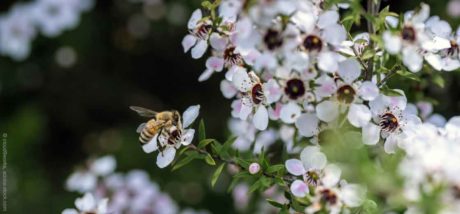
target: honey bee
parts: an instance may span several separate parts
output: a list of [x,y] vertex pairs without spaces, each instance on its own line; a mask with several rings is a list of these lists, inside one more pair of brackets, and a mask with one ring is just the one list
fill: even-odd
[[[167,144],[173,144],[176,142],[176,138],[180,135],[180,130],[182,130],[182,126],[180,113],[175,110],[168,111],[156,112],[152,110],[141,107],[134,106],[130,106],[130,109],[136,112],[141,116],[151,118],[150,120],[145,123],[143,123],[137,128],[137,132],[140,133],[139,140],[141,144],[145,144],[149,142],[155,135],[162,136],[167,139]],[[163,147],[160,144],[159,148]],[[157,145],[158,143],[158,139],[157,137]]]

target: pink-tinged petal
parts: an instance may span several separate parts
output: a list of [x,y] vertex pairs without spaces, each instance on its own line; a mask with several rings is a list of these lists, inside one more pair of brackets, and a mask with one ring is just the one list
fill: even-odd
[[184,53],[188,52],[192,46],[193,47],[196,44],[197,40],[197,38],[195,36],[191,35],[186,35],[182,41],[182,45],[184,50]]
[[222,71],[224,64],[224,60],[225,59],[213,56],[209,58],[208,58],[206,62],[206,67],[214,71],[218,71],[218,72]]
[[331,122],[337,118],[339,114],[339,107],[337,103],[336,102],[328,101],[324,101],[317,105],[316,109],[317,115],[319,119],[325,122]]
[[195,131],[194,129],[188,129],[183,132],[185,133],[182,133],[181,142],[181,144],[185,146],[189,145],[192,141],[194,137]]
[[255,114],[254,113],[253,122],[254,126],[259,130],[264,130],[267,128],[268,124],[268,112],[265,106],[261,105],[262,106],[259,106]]
[[104,199],[100,200],[97,206],[97,213],[107,213],[108,202],[108,198],[102,198]]
[[208,80],[212,75],[214,72],[215,71],[211,69],[207,69],[199,76],[198,81],[201,82]]
[[198,9],[194,11],[191,16],[189,20],[187,25],[188,27],[188,29],[194,29],[197,25],[197,24],[202,18],[202,13],[200,9]]
[[369,109],[366,105],[360,104],[352,104],[347,115],[347,118],[351,125],[352,124],[354,126],[359,128],[364,126],[368,124],[371,119],[372,115]]
[[361,74],[361,67],[358,61],[354,59],[349,59],[339,63],[339,68],[338,73],[341,78],[347,83],[350,84],[354,82]]
[[369,145],[373,145],[377,144],[380,138],[380,127],[372,123],[368,123],[367,125],[362,128],[362,140],[364,144]]
[[253,108],[251,104],[250,105],[250,101],[246,100],[247,101],[243,100],[246,98],[243,98],[241,103],[241,107],[238,117],[242,120],[246,120],[248,117],[252,112]]
[[170,164],[174,159],[176,153],[176,149],[172,147],[168,146],[167,148],[158,154],[156,163],[159,168],[164,168]]
[[337,88],[336,84],[333,78],[332,78],[327,75],[323,75],[317,79],[316,82],[316,83],[320,86],[315,89],[315,93],[318,97],[319,98],[328,97],[332,95],[332,94],[336,92]]
[[61,214],[79,214],[79,212],[77,210],[73,209],[64,209]]
[[267,101],[267,104],[275,103],[276,102],[280,99],[282,95],[282,91],[280,87],[275,79],[270,79],[263,85],[264,93],[266,97]]
[[212,33],[210,37],[210,43],[211,47],[215,49],[215,50],[222,51],[226,48],[227,44],[227,40],[226,38],[221,36],[217,33]]
[[142,148],[145,153],[150,153],[155,151],[159,148],[158,147],[157,143],[158,135],[155,135],[150,141],[142,146]]
[[300,180],[296,180],[291,184],[290,189],[291,191],[294,196],[302,198],[306,196],[309,192],[309,190],[308,185],[304,182]]
[[358,91],[358,95],[363,99],[369,101],[371,101],[375,99],[379,94],[379,89],[376,85],[376,84],[370,81],[366,81],[362,83]]
[[293,175],[298,176],[300,176],[306,173],[306,171],[304,168],[303,164],[300,160],[296,159],[290,159],[285,162],[285,166],[288,172]]
[[201,58],[204,54],[206,51],[208,46],[207,41],[203,40],[200,40],[192,49],[192,58],[197,59]]
[[303,114],[299,117],[295,123],[295,124],[301,135],[307,137],[311,137],[315,135],[319,132],[318,126],[319,120],[316,116],[315,114],[307,113],[308,114]]
[[220,84],[220,89],[222,93],[225,98],[229,99],[235,96],[238,92],[238,91],[232,83],[226,80],[222,80]]
[[297,104],[293,102],[289,102],[289,103],[284,105],[281,109],[280,112],[280,116],[281,120],[285,123],[290,124],[294,123],[300,115],[301,113],[301,108]]
[[245,69],[239,69],[237,70],[236,70],[233,76],[232,81],[235,87],[242,92],[246,92],[250,90],[252,86],[252,83],[250,78],[248,74]]
[[274,109],[270,107],[269,110],[269,115],[270,119],[274,120],[278,120],[280,117],[280,113],[282,106],[282,104],[278,103],[276,103]]
[[341,169],[336,165],[332,164],[328,164],[324,169],[324,175],[322,179],[321,179],[324,186],[330,188],[335,186],[340,180],[341,173]]

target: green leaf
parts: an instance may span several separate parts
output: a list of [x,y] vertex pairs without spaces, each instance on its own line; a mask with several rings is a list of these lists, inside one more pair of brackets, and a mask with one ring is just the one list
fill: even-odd
[[200,142],[206,139],[205,126],[203,119],[201,119],[199,126],[199,142]]
[[370,200],[366,200],[366,202],[365,200],[362,206],[362,210],[363,208],[364,213],[377,213],[378,209],[378,205],[374,201]]
[[284,165],[282,164],[276,164],[278,165],[273,165],[267,168],[266,172],[268,173],[272,173],[277,172],[284,170]]
[[384,95],[391,96],[401,96],[404,95],[399,92],[399,91],[392,89],[391,89],[387,87],[383,87],[382,89],[381,87],[381,90]]
[[209,144],[217,140],[213,139],[203,139],[205,140],[201,140],[198,145],[198,148],[204,148]]
[[188,154],[190,155],[182,159],[178,162],[176,163],[172,169],[172,171],[174,171],[182,167],[191,162],[191,161],[199,156],[197,153],[191,153],[193,154]]
[[224,167],[226,163],[222,163],[216,170],[213,174],[212,176],[211,185],[213,188],[215,185],[215,184],[217,181],[220,175],[221,174]]
[[214,160],[210,154],[207,154],[205,158],[206,163],[213,166],[216,165],[215,161]]
[[268,203],[275,207],[282,209],[284,206],[284,204],[282,204],[274,200],[270,199],[266,199]]
[[396,73],[399,75],[403,77],[417,81],[420,81],[420,77],[416,75],[417,74],[411,72],[404,69],[405,70],[398,70]]
[[441,75],[437,74],[435,76],[434,74],[432,79],[433,83],[442,88],[446,87],[445,86],[445,82],[444,79]]

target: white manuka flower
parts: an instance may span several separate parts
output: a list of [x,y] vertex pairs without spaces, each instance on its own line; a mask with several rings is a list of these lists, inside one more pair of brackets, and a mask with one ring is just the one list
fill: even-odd
[[38,0],[34,5],[33,15],[38,26],[40,30],[45,36],[50,37],[55,37],[61,34],[65,30],[73,28],[79,23],[81,10],[80,6],[74,3],[74,0]]
[[425,58],[430,65],[437,70],[453,71],[460,68],[460,46],[459,48],[460,41],[460,28],[458,28],[456,32],[452,32],[450,25],[445,21],[441,20],[436,16],[430,18],[427,22],[427,28],[430,28],[434,35],[438,37],[444,38],[450,41],[450,46],[448,47],[440,48],[435,52],[428,52],[425,57]]
[[[295,176],[302,176],[303,180],[296,180],[292,183],[290,187],[291,191],[295,196],[300,197],[305,197],[309,192],[309,185],[316,186],[320,183],[320,174],[327,164],[327,159],[325,155],[321,153],[319,147],[315,146],[306,146],[300,155],[300,160],[296,159],[290,159],[285,162],[285,167],[289,173]],[[340,177],[340,171],[337,176]],[[334,180],[333,178],[329,180]]]
[[62,214],[76,214],[85,213],[104,214],[108,214],[109,212],[108,213],[107,207],[108,199],[96,200],[92,194],[91,193],[87,193],[81,198],[77,198],[75,202],[75,205],[77,209],[66,209],[62,211]]
[[279,96],[276,94],[270,93],[270,88],[274,86],[269,83],[262,83],[257,75],[253,72],[248,72],[244,69],[238,69],[234,74],[232,80],[234,85],[242,94],[239,104],[234,106],[235,116],[243,120],[245,120],[254,112],[252,120],[255,127],[260,130],[264,130],[268,127],[269,117],[267,107],[264,105],[267,105],[269,100],[276,100],[271,96]]
[[338,74],[337,78],[335,80],[330,77],[324,76],[317,80],[319,87],[317,88],[315,93],[321,97],[330,97],[332,100],[327,100],[320,103],[316,106],[317,117],[324,122],[330,122],[336,119],[340,111],[347,111],[347,119],[354,127],[364,127],[370,120],[372,115],[368,107],[362,103],[365,101],[370,101],[375,99],[379,94],[379,90],[375,83],[368,81],[363,82],[357,79],[361,76],[361,67],[358,61],[354,59],[348,59],[339,63]]
[[[377,144],[381,136],[385,141],[384,148],[387,153],[394,153],[398,145],[398,142],[404,131],[412,128],[416,125],[421,123],[421,120],[414,114],[410,112],[409,108],[406,109],[407,99],[404,95],[398,96],[392,96],[392,97],[381,94],[375,99],[369,102],[370,109],[374,117],[374,123],[369,123],[362,128],[362,133],[363,143],[371,145]],[[397,90],[402,94],[404,92]]]
[[98,178],[106,176],[110,174],[115,170],[116,166],[116,162],[114,156],[104,156],[94,160],[90,160],[87,165],[87,168],[75,171],[69,177],[66,182],[66,189],[70,191],[76,191],[81,193],[93,191],[96,189],[97,183]]
[[[320,14],[314,25],[305,27],[304,32],[302,32],[302,36],[300,44],[301,49],[309,55],[310,64],[317,63],[319,69],[326,72],[335,72],[338,68],[338,63],[340,58],[339,54],[333,51],[331,47],[339,47],[346,38],[346,32],[344,27],[338,23],[339,19],[339,15],[337,11],[331,10]],[[299,27],[303,26],[302,23],[296,23]]]
[[201,10],[197,8],[193,13],[191,17],[188,22],[188,28],[191,33],[185,36],[182,42],[182,45],[184,49],[184,52],[188,52],[192,47],[192,57],[195,59],[201,58],[207,50],[208,46],[208,40],[210,35],[212,31],[212,23],[207,16],[203,18]]
[[195,105],[187,108],[184,112],[182,116],[182,127],[177,127],[175,126],[169,127],[169,130],[164,130],[164,132],[156,134],[149,142],[142,146],[144,151],[148,153],[158,150],[160,151],[157,157],[157,167],[163,168],[169,165],[174,159],[177,149],[179,149],[181,145],[188,146],[192,141],[194,136],[195,130],[191,128],[188,128],[195,120],[198,116],[200,107],[200,105]]
[[425,21],[429,18],[430,9],[427,4],[422,3],[419,10],[415,11],[409,11],[404,14],[404,22],[398,35],[389,31],[383,32],[383,39],[385,47],[388,53],[395,54],[402,53],[403,63],[410,71],[417,72],[422,69],[424,52],[427,51],[432,52],[450,47],[450,44],[448,40],[438,36],[427,35],[425,25]]
[[30,54],[31,44],[32,39],[36,36],[36,32],[33,21],[34,21],[30,11],[32,10],[31,5],[26,5],[18,4],[13,7],[8,14],[0,16],[0,54],[9,56],[15,60],[19,61],[24,59]]

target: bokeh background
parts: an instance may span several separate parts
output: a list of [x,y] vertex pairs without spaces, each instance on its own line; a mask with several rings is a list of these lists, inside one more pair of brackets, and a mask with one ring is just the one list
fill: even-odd
[[[91,11],[82,14],[78,27],[65,32],[57,38],[38,37],[33,41],[31,54],[27,59],[18,62],[0,55],[0,131],[8,134],[8,211],[12,213],[27,213],[33,209],[35,213],[59,213],[62,209],[73,206],[74,199],[80,195],[67,192],[64,188],[65,180],[75,167],[91,156],[114,154],[118,162],[117,170],[122,171],[139,168],[148,171],[153,179],[182,206],[207,209],[213,213],[235,213],[232,196],[225,191],[229,178],[223,177],[215,189],[211,189],[209,179],[212,169],[198,160],[178,171],[160,170],[155,166],[155,154],[145,154],[139,146],[135,129],[144,120],[128,109],[131,104],[158,110],[176,109],[181,111],[193,104],[201,104],[201,118],[205,119],[208,135],[223,140],[228,136],[227,121],[230,114],[230,101],[222,97],[218,86],[223,74],[214,75],[209,81],[198,83],[197,78],[204,69],[204,59],[194,60],[182,51],[181,40],[187,32],[185,25],[192,11],[200,5],[200,0],[156,0],[152,1],[98,0]],[[435,110],[445,116],[451,116],[460,112],[460,75],[453,73],[444,74],[446,81],[444,88],[434,86],[422,89],[418,85],[407,81],[394,86],[417,90],[421,93],[439,100]],[[433,12],[456,27],[460,22],[460,9],[446,0],[428,0]],[[385,1],[384,5],[391,5],[391,10],[399,12],[413,8],[420,2],[411,0]],[[0,4],[0,15],[6,13],[15,3],[24,1],[2,0]]]

